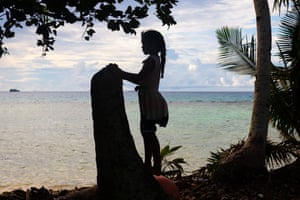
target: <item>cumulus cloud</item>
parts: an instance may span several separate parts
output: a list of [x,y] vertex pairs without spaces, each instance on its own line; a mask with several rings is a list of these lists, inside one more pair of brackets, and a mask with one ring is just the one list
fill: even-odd
[[197,70],[197,66],[195,64],[191,64],[188,66],[188,70],[191,72],[193,72]]
[[[142,21],[142,25],[137,31],[137,35],[128,35],[121,32],[112,32],[106,29],[106,24],[95,24],[96,33],[89,41],[85,41],[82,37],[83,30],[80,24],[67,25],[58,32],[55,45],[55,51],[51,52],[45,57],[41,56],[41,49],[35,46],[37,37],[32,29],[24,29],[17,32],[16,38],[5,41],[11,55],[0,58],[0,90],[7,90],[12,87],[19,88],[23,90],[88,90],[91,76],[108,63],[117,63],[122,69],[132,72],[140,71],[142,60],[146,58],[141,49],[140,32],[149,29],[156,29],[163,33],[167,46],[167,59],[165,77],[161,82],[161,90],[236,90],[240,89],[253,90],[253,84],[250,77],[241,76],[220,69],[217,65],[218,44],[215,33],[216,29],[226,25],[242,28],[248,34],[255,34],[255,14],[252,0],[234,1],[220,0],[216,1],[206,0],[201,1],[195,0],[182,0],[178,4],[173,13],[178,25],[170,27],[161,26],[161,22],[152,15]],[[133,89],[133,85],[124,82],[125,89]]]

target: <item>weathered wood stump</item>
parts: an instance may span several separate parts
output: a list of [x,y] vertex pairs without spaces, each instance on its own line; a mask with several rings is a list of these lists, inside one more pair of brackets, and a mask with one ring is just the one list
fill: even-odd
[[144,167],[143,162],[136,149],[129,127],[128,121],[125,110],[124,100],[122,86],[122,80],[107,67],[93,75],[91,82],[91,95],[92,111],[94,134],[96,155],[97,173],[97,180],[99,199],[120,200],[162,200],[171,199],[162,190],[151,174],[148,174]]

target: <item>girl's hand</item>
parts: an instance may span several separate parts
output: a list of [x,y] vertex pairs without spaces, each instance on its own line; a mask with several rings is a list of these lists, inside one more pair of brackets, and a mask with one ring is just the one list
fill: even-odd
[[114,73],[118,73],[118,75],[121,71],[121,70],[118,66],[118,65],[114,63],[111,63],[106,66],[106,67],[108,70],[113,72]]

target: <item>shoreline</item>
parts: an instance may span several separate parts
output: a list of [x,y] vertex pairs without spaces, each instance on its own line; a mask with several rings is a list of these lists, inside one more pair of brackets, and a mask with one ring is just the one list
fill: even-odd
[[[240,182],[232,183],[216,182],[208,178],[197,173],[187,176],[183,176],[173,180],[179,189],[180,196],[181,200],[189,200],[193,199],[202,200],[209,200],[228,199],[232,200],[236,199],[247,199],[260,200],[264,199],[269,200],[300,200],[300,162],[298,161],[284,167],[262,175],[253,177],[248,181],[241,184]],[[44,187],[37,188],[30,188],[23,190],[5,191],[4,193],[0,193],[0,199],[14,199],[19,200],[36,199],[41,200],[56,199],[73,200],[71,199],[86,200],[96,200],[96,186],[91,186],[81,187],[77,186],[70,189],[65,188],[57,189]]]
[[40,184],[31,184],[33,185],[26,184],[28,185],[21,186],[17,187],[19,186],[4,187],[0,187],[0,196],[4,194],[5,193],[9,193],[15,191],[20,191],[18,190],[26,191],[31,189],[32,188],[45,188],[50,191],[58,191],[71,190],[69,191],[75,190],[81,188],[86,188],[93,187],[97,184],[88,184],[70,185],[56,185],[52,186]]
[[[29,184],[18,184],[11,186],[0,186],[0,196],[4,193],[8,192],[12,192],[16,190],[21,190],[26,191],[31,189],[32,188],[47,188],[47,189],[52,191],[69,190],[75,190],[81,188],[87,188],[92,187],[96,185],[96,180],[95,183],[89,183],[91,184],[86,183],[76,184],[64,184],[58,185],[40,184],[33,184],[35,183]],[[192,175],[199,167],[193,170],[189,171],[184,171],[184,174],[183,172],[182,177],[188,177]],[[203,166],[205,165],[204,163]]]

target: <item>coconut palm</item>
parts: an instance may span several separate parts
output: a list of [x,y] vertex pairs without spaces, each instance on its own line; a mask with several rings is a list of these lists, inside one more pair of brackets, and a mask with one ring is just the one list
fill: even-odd
[[[226,156],[221,157],[220,164],[215,173],[215,178],[222,180],[228,180],[237,181],[242,178],[246,178],[261,172],[265,172],[265,149],[267,141],[268,123],[269,119],[270,79],[270,73],[271,59],[270,55],[271,45],[271,28],[269,8],[267,0],[253,0],[256,15],[257,41],[256,51],[258,56],[255,65],[255,74],[256,78],[254,90],[254,95],[253,108],[249,133],[247,139],[242,147],[231,153]],[[233,67],[233,62],[225,57],[224,58],[229,67]],[[236,51],[225,48],[224,55],[228,54]],[[246,59],[245,51],[241,52],[238,52],[238,57],[242,56]],[[237,48],[240,44],[236,41],[232,41],[237,45],[232,48]],[[251,59],[248,59],[241,63],[251,63]],[[240,35],[236,34],[238,38]]]
[[[297,152],[299,151],[299,143],[297,140],[296,136],[300,136],[300,96],[299,98],[300,92],[299,88],[300,84],[300,64],[300,48],[299,44],[300,38],[299,34],[300,30],[300,16],[298,7],[299,3],[295,3],[292,10],[288,12],[281,22],[280,36],[277,44],[279,51],[278,55],[282,61],[283,66],[276,66],[271,63],[270,102],[270,118],[273,126],[280,130],[281,135],[284,137],[284,141],[276,146],[281,149],[288,149],[283,147],[294,147],[293,156],[289,156],[292,154],[285,154],[290,158],[297,156]],[[241,29],[235,28],[223,27],[217,30],[217,36],[220,46],[219,63],[224,69],[235,72],[252,76],[256,76],[255,43],[253,35],[249,41],[247,37],[243,37]],[[280,159],[288,163],[292,159],[286,159],[280,151],[274,149],[274,145],[266,145],[273,148],[274,154],[270,154],[271,157],[266,157],[270,165],[278,163]]]

